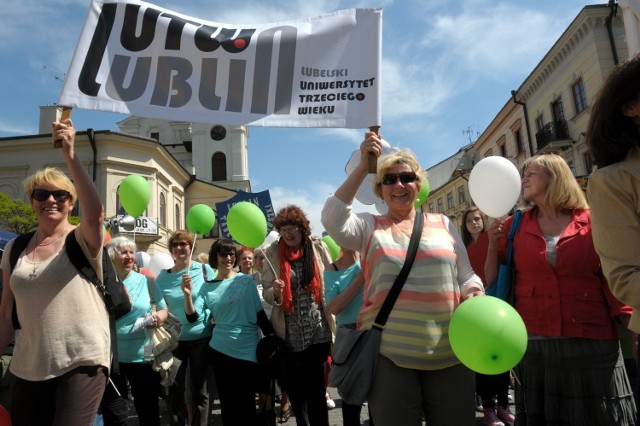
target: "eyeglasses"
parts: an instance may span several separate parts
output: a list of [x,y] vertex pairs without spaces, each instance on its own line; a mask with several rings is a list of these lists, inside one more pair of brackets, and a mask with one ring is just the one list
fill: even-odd
[[256,261],[263,261],[265,259],[264,256],[255,256],[254,259]]
[[228,257],[235,258],[236,256],[236,254],[234,253],[218,253],[218,256],[222,258],[226,258]]
[[292,235],[299,230],[299,228],[295,226],[291,226],[293,227],[283,227],[278,231],[280,234],[281,235]]
[[31,194],[31,198],[37,201],[47,201],[52,194],[56,202],[62,202],[66,201],[70,199],[71,195],[68,191],[62,190],[58,190],[52,191],[44,189],[34,189]]
[[384,185],[392,185],[396,184],[399,179],[402,184],[406,184],[414,182],[417,180],[417,176],[415,172],[403,172],[401,173],[390,173],[384,174],[382,179],[380,183]]
[[189,246],[190,244],[189,242],[181,241],[179,242],[173,242],[171,245],[172,248],[180,247],[181,248]]

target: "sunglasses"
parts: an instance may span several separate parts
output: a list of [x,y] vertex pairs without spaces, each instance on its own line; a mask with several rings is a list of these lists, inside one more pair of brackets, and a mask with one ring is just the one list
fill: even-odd
[[62,202],[66,201],[70,199],[71,195],[68,191],[62,190],[57,190],[51,191],[43,189],[34,189],[31,194],[31,198],[37,201],[47,201],[52,194],[56,202]]
[[299,228],[295,226],[291,227],[284,227],[280,228],[279,233],[281,235],[288,235],[292,236],[296,232],[300,229]]
[[190,243],[182,241],[180,242],[173,242],[171,245],[172,248],[180,247],[181,248],[186,247],[190,245]]
[[414,182],[417,180],[417,176],[415,172],[403,172],[401,173],[388,173],[383,175],[381,182],[381,184],[386,185],[392,185],[396,184],[399,179],[402,184],[406,184]]
[[218,253],[218,256],[221,258],[228,258],[226,257],[235,258],[236,256],[236,254],[232,252],[230,253]]

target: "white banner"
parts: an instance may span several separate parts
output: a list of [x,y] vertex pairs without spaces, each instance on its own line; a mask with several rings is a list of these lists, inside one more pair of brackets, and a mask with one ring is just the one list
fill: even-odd
[[623,20],[625,27],[626,40],[630,58],[640,53],[640,0],[619,0],[619,4],[623,11]]
[[333,127],[362,128],[380,124],[381,9],[348,9],[313,18],[272,24],[232,25],[206,21],[177,13],[138,0],[93,0],[71,62],[58,105],[181,121],[276,127]]

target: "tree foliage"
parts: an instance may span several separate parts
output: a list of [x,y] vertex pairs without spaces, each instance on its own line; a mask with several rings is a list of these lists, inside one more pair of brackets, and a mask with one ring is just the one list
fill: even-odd
[[[37,217],[30,205],[20,200],[13,199],[6,194],[0,192],[0,228],[15,233],[20,234],[32,231],[36,229],[38,225]],[[78,216],[69,216],[69,223],[76,225],[80,222]]]
[[0,228],[12,232],[19,234],[28,232],[34,230],[38,224],[36,215],[33,211],[30,206],[21,200],[15,200],[3,193],[0,193]]

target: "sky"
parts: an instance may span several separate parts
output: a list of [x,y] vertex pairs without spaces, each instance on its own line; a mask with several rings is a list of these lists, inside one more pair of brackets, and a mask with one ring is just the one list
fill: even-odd
[[[426,169],[446,159],[477,138],[518,88],[585,5],[607,3],[581,0],[371,0],[351,1],[323,0],[187,0],[156,0],[149,3],[201,19],[228,24],[259,24],[313,17],[341,9],[358,8],[383,8],[381,92],[381,134],[392,146],[411,149]],[[89,6],[90,0],[24,0],[4,3],[0,9],[0,137],[38,134],[39,106],[56,104]],[[325,200],[346,178],[345,165],[362,140],[365,129],[302,129],[251,127],[249,131],[249,176],[253,193],[269,189],[275,210],[290,204],[297,204],[308,214],[314,235],[321,235],[320,212]],[[74,109],[72,118],[77,129],[118,130],[117,123],[127,116],[90,110]],[[376,211],[373,207],[355,204],[354,210]]]

